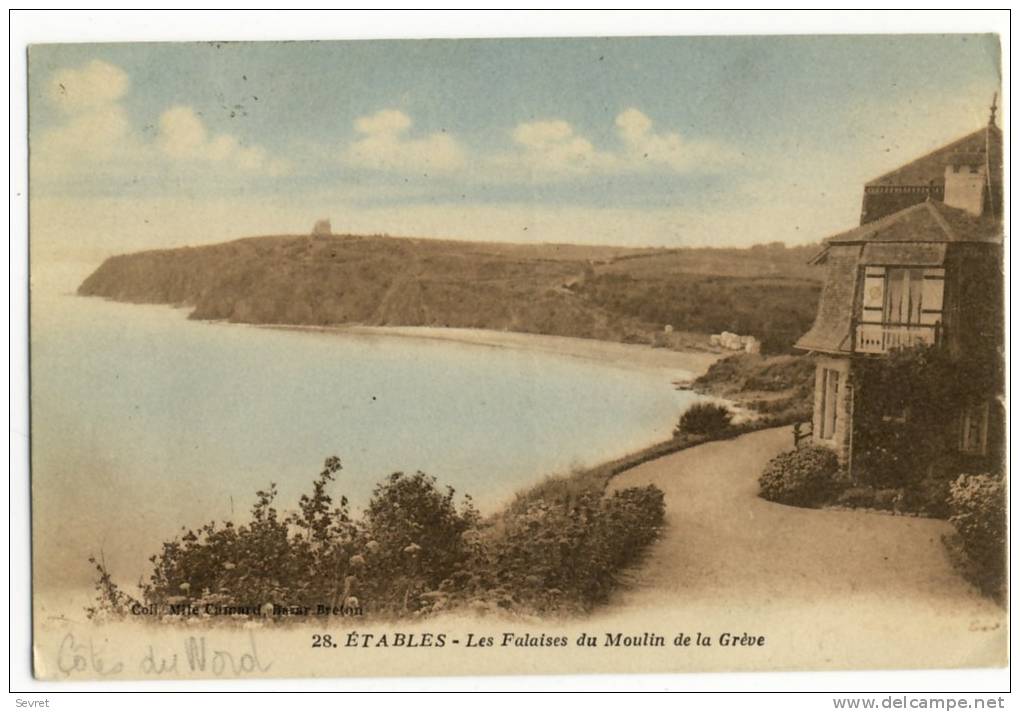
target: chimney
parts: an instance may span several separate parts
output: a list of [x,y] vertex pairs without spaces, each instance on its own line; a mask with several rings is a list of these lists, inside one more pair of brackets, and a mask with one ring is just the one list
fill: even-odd
[[987,173],[987,166],[985,153],[958,153],[951,156],[945,171],[945,187],[944,202],[947,206],[964,210],[973,215],[980,216],[983,211]]

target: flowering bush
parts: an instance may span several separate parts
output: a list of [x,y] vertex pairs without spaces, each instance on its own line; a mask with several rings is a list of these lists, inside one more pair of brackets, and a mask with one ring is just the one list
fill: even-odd
[[463,534],[478,525],[479,518],[470,498],[466,496],[460,512],[454,505],[454,489],[439,490],[435,478],[419,472],[411,476],[400,473],[393,474],[375,488],[362,525],[365,537],[374,544],[366,554],[368,563],[361,592],[365,600],[389,602],[388,608],[397,613],[421,609],[420,594],[433,590],[465,564],[469,552]]
[[949,520],[955,529],[964,555],[963,574],[988,595],[1001,596],[1006,570],[1006,497],[1005,478],[1000,475],[962,475],[950,485],[949,508],[951,514]]
[[832,495],[836,486],[839,469],[835,453],[830,449],[818,446],[813,446],[782,453],[769,462],[759,480],[760,496],[771,501],[798,506],[817,506]]
[[439,489],[434,478],[419,472],[413,475],[394,473],[376,487],[363,517],[352,519],[344,496],[336,506],[327,490],[342,467],[339,459],[331,456],[294,513],[282,517],[275,507],[276,486],[257,492],[249,523],[211,522],[163,544],[161,553],[150,557],[153,569],[138,601],[117,586],[103,562],[90,559],[98,574],[96,604],[86,610],[90,618],[124,617],[136,603],[158,611],[161,617],[171,616],[169,607],[246,606],[245,616],[256,617],[275,607],[355,607],[367,615],[397,616],[422,615],[458,604],[525,611],[584,610],[605,598],[614,583],[617,570],[634,560],[655,537],[664,517],[663,492],[653,487],[628,489],[603,497],[602,486],[585,486],[569,497],[538,496],[483,523],[468,496],[458,509],[452,488]]

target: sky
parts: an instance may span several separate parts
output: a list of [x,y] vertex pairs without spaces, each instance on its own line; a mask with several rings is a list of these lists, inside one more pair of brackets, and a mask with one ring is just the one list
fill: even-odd
[[870,36],[733,37],[36,45],[29,52],[30,191],[32,247],[36,255],[87,260],[125,251],[206,243],[259,234],[307,234],[316,220],[329,217],[335,233],[379,233],[478,240],[591,243],[637,246],[742,246],[779,240],[792,244],[813,242],[858,222],[862,182],[983,125],[1000,82],[998,38],[988,35],[874,35]]

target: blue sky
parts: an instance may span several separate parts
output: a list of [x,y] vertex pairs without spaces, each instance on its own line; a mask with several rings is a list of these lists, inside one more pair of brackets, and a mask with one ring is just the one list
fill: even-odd
[[[335,230],[481,239],[669,245],[742,245],[771,240],[810,242],[853,223],[859,211],[860,182],[982,125],[999,82],[997,38],[989,36],[891,36],[390,41],[192,44],[46,45],[31,48],[29,94],[34,235],[54,251],[112,251],[216,241],[248,234],[307,231],[316,218],[330,216]],[[74,245],[65,243],[68,225],[75,225]]]

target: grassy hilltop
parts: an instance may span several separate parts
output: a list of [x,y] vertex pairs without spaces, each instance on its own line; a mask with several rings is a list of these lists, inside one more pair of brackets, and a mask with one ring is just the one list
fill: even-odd
[[[727,330],[757,335],[771,351],[784,351],[811,324],[820,288],[820,274],[805,264],[815,248],[773,245],[742,249],[639,249],[575,245],[525,245],[368,236],[273,236],[241,239],[222,244],[135,253],[109,258],[80,285],[79,294],[139,303],[166,303],[193,307],[192,318],[262,324],[323,325],[354,324],[483,328],[644,343],[679,348],[707,343],[706,334]],[[663,334],[666,324],[673,325],[673,334]]]

